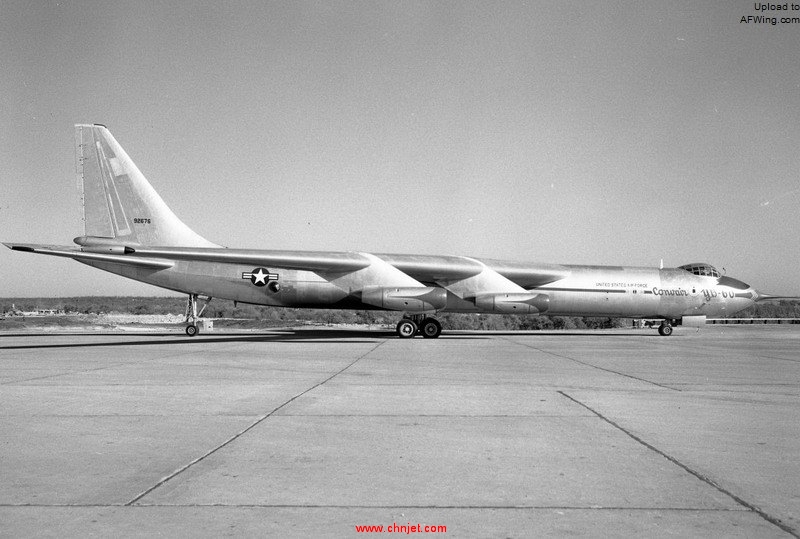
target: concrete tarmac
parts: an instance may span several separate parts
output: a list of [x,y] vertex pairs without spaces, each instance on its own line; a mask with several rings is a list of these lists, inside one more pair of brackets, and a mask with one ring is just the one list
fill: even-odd
[[304,330],[230,334],[211,333],[191,339],[179,334],[0,334],[0,537],[218,536],[357,537],[356,526],[397,526],[395,534],[476,537],[586,536],[799,537],[800,519],[800,326],[710,326],[701,331],[679,329],[668,339],[651,330],[616,330],[592,332],[468,333],[446,332],[438,340],[401,340],[383,331]]

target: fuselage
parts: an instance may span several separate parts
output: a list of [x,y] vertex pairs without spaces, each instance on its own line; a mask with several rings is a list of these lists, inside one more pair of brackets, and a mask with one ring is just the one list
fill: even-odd
[[543,286],[539,289],[551,297],[548,314],[569,315],[676,319],[686,316],[696,316],[725,317],[751,306],[757,297],[755,290],[738,280],[723,277],[699,276],[679,268],[663,269],[640,267],[569,266],[571,270],[570,276],[560,281]]
[[[586,316],[678,319],[685,316],[725,317],[753,305],[759,294],[744,282],[716,274],[698,275],[684,268],[665,268],[530,264],[538,269],[545,267],[551,275],[543,285],[523,274],[526,264],[491,261],[484,263],[477,276],[465,266],[477,261],[471,258],[399,255],[371,255],[381,263],[387,261],[396,267],[450,264],[457,258],[464,261],[464,276],[436,281],[434,270],[426,270],[428,279],[419,279],[423,284],[441,292],[444,302],[436,307],[417,311],[473,313],[481,312]],[[319,272],[278,267],[256,268],[248,265],[190,260],[176,260],[173,267],[159,270],[95,261],[84,263],[130,278],[179,292],[254,304],[284,307],[351,309],[376,309],[384,307],[363,301],[363,278],[349,279]],[[506,296],[529,294],[533,299],[526,303]],[[480,299],[493,296],[508,300],[487,302]],[[373,272],[380,273],[380,264],[373,263]],[[299,253],[312,258],[318,253]],[[407,309],[388,307],[392,310],[416,311]],[[253,277],[261,269],[264,274]]]

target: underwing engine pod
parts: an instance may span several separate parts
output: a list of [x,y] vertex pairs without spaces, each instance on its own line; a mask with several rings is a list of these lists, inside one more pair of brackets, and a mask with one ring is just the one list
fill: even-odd
[[526,293],[502,293],[500,294],[490,294],[477,296],[475,299],[475,305],[482,310],[506,314],[538,314],[546,312],[549,307],[549,298],[546,294]]
[[376,306],[385,309],[416,313],[437,311],[446,307],[447,301],[447,292],[444,288],[436,287],[380,287],[365,289],[362,293],[361,301],[366,304]]

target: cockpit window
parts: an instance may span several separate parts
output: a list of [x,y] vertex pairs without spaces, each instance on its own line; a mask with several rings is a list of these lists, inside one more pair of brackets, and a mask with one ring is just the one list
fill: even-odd
[[703,276],[707,276],[719,278],[721,275],[714,267],[708,264],[702,263],[694,263],[681,266],[680,265],[680,269],[683,269],[695,275]]

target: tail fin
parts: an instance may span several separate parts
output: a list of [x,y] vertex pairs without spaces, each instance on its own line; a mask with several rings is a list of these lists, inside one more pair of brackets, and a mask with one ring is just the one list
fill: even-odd
[[75,125],[76,151],[76,172],[83,191],[83,202],[85,235],[91,238],[107,238],[130,244],[157,246],[218,247],[197,234],[181,221],[168,207],[104,125]]

